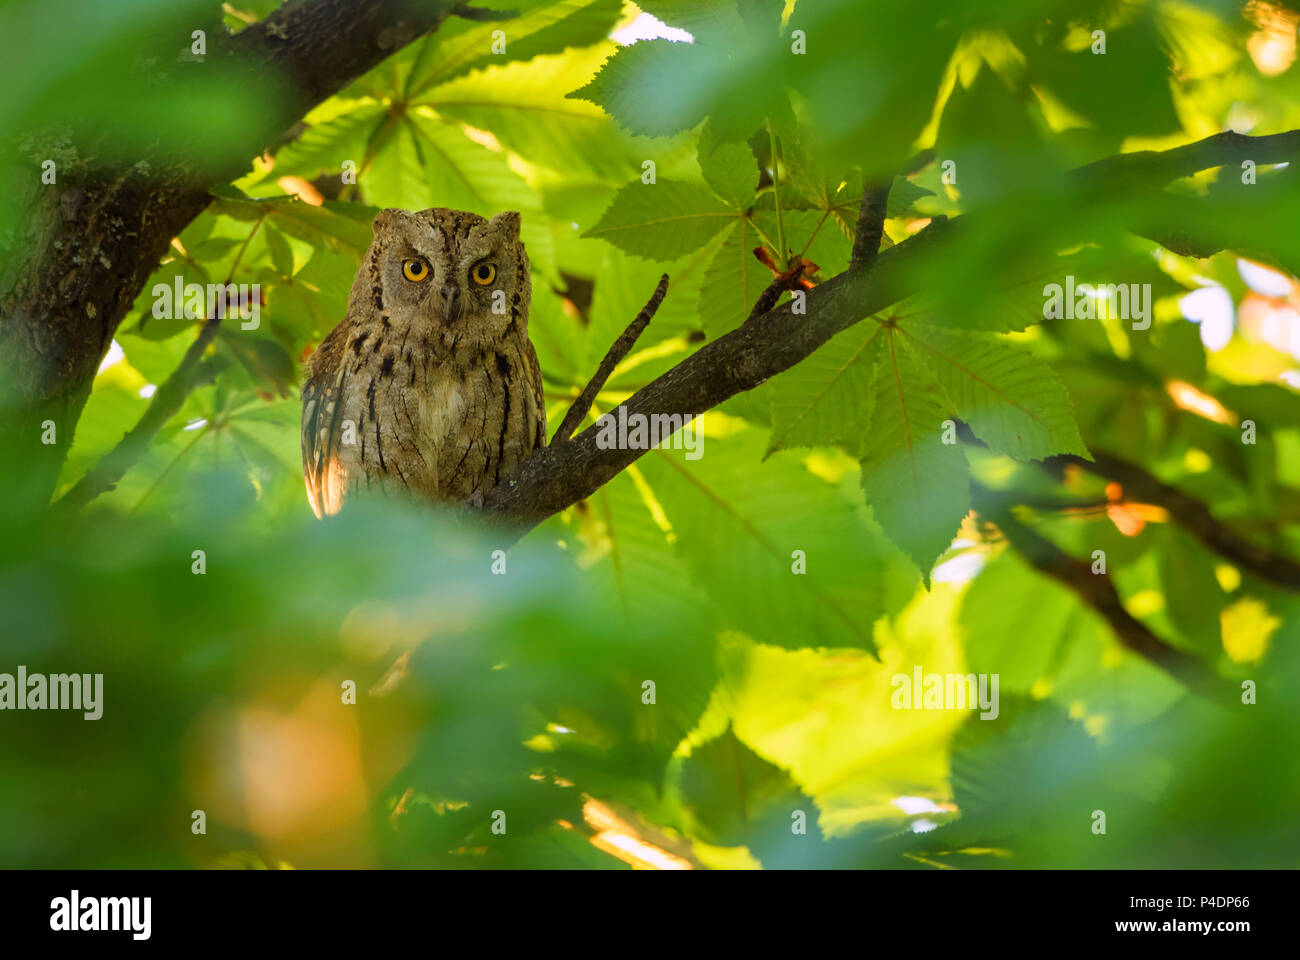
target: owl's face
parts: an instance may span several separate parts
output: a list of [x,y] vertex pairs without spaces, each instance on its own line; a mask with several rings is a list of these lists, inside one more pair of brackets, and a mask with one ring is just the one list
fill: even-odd
[[381,211],[374,220],[375,238],[368,256],[381,289],[371,292],[382,299],[379,312],[409,321],[425,322],[448,343],[486,345],[498,341],[514,323],[525,335],[530,296],[529,262],[519,235],[520,213],[502,212],[489,220],[473,213],[437,208],[414,212],[392,208]]

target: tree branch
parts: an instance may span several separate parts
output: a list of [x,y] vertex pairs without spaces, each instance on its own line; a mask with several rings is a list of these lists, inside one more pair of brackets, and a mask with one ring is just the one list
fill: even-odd
[[[841,331],[903,297],[900,281],[906,268],[922,258],[953,221],[935,225],[880,253],[874,262],[854,267],[807,292],[805,316],[793,315],[790,302],[760,315],[704,346],[624,402],[630,415],[681,414],[684,419],[703,412],[793,366]],[[485,497],[484,508],[497,513],[521,534],[547,517],[587,497],[644,454],[642,449],[597,447],[595,430],[587,429],[570,442],[535,450],[508,483],[500,484]]]
[[1203,170],[1226,165],[1239,165],[1242,161],[1250,160],[1261,166],[1292,161],[1300,157],[1300,129],[1271,135],[1253,136],[1225,131],[1186,145],[1162,151],[1139,151],[1111,156],[1071,171],[1070,177],[1080,184],[1101,185],[1127,184],[1133,186],[1160,187],[1173,180],[1192,175]]
[[1216,676],[1197,658],[1169,645],[1129,613],[1123,605],[1109,576],[1093,572],[1089,564],[1073,557],[1016,519],[1007,503],[979,485],[971,484],[976,510],[1000,529],[1007,540],[1032,567],[1067,587],[1109,624],[1122,644],[1190,688],[1218,701],[1227,689],[1226,684]]
[[[789,303],[766,311],[707,344],[624,402],[629,414],[694,416],[762,383],[805,359],[835,335],[916,291],[910,287],[924,274],[914,268],[942,250],[945,242],[969,217],[935,219],[927,228],[875,256],[851,264],[846,271],[807,292],[805,316],[793,316]],[[589,496],[645,453],[636,449],[601,449],[595,443],[595,431],[588,429],[569,442],[535,450],[510,480],[487,494],[483,507],[498,515],[521,535],[540,521]],[[1300,151],[1300,131],[1262,137],[1222,134],[1173,150],[1113,157],[1066,174],[1079,189],[1111,185],[1137,174],[1146,184],[1162,183],[1207,167],[1249,158],[1261,162],[1282,162]],[[864,200],[858,216],[873,224],[877,205]]]
[[879,251],[892,181],[887,181],[882,184],[869,183],[864,186],[851,256],[851,265],[861,265],[873,259]]
[[[1042,461],[1041,465],[1055,474],[1062,465],[1076,466],[1097,476],[1119,483],[1127,500],[1149,503],[1165,509],[1174,520],[1209,549],[1262,579],[1291,590],[1300,590],[1300,562],[1250,542],[1216,519],[1205,504],[1172,486],[1164,483],[1140,466],[1103,451],[1093,449],[1091,461],[1072,455],[1055,456]],[[986,490],[983,495],[987,504],[1012,501],[1025,505],[1035,505],[1022,495],[1014,493],[1004,495]],[[986,444],[975,436],[966,423],[958,422],[958,435],[964,444],[987,448]],[[1086,501],[1070,506],[1105,506],[1110,500]]]
[[1161,506],[1185,529],[1209,549],[1260,578],[1291,590],[1300,590],[1300,561],[1276,553],[1248,541],[1217,520],[1205,504],[1176,488],[1164,483],[1139,466],[1113,455],[1094,450],[1091,462],[1078,457],[1066,456],[1051,458],[1053,463],[1070,463],[1101,477],[1117,482],[1122,486],[1127,497]]

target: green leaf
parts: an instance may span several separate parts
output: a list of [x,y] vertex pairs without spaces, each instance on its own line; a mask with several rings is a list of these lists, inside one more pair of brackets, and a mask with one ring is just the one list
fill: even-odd
[[944,442],[945,421],[951,417],[948,399],[898,332],[889,328],[878,341],[874,405],[871,424],[863,445],[862,478],[868,502],[885,533],[918,565],[928,585],[930,566],[948,547],[970,506],[969,469],[960,445]]
[[891,218],[901,216],[905,213],[919,200],[925,197],[935,195],[932,191],[916,184],[904,177],[895,176],[893,179],[887,204],[886,216]]
[[266,178],[273,180],[286,175],[297,175],[309,180],[325,173],[341,176],[344,161],[351,160],[359,170],[364,160],[369,139],[388,115],[388,111],[383,105],[370,100],[359,100],[351,103],[347,111],[326,121],[312,125],[299,137],[277,152],[274,166]]
[[708,60],[695,45],[658,39],[635,43],[621,49],[608,59],[597,76],[584,86],[568,94],[570,98],[587,100],[600,106],[623,127],[633,133],[654,136],[665,136],[695,127],[704,118],[707,108],[704,95],[710,71]]
[[[420,44],[405,89],[406,99],[413,99],[434,86],[484,67],[515,61],[527,61],[539,55],[558,53],[566,49],[598,43],[607,37],[621,15],[622,0],[564,0],[527,4],[515,2],[500,9],[517,9],[526,5],[531,7],[508,19],[474,22],[453,19],[442,25],[438,31]],[[505,48],[493,50],[497,31],[504,33]]]
[[703,177],[716,194],[731,206],[741,211],[747,210],[753,203],[759,180],[759,173],[756,159],[750,147],[744,143],[726,143],[718,146],[706,156],[701,149],[699,161]]
[[372,238],[371,222],[377,210],[360,204],[325,201],[320,207],[305,203],[295,197],[280,197],[257,200],[245,196],[229,188],[213,189],[215,197],[212,210],[248,223],[263,217],[287,234],[315,246],[327,246],[336,251],[349,253],[359,259],[369,246]]
[[736,219],[736,214],[704,189],[693,184],[678,181],[660,180],[652,185],[634,181],[620,189],[599,222],[582,236],[606,239],[626,252],[651,260],[669,261],[704,246],[708,240]]
[[489,216],[506,209],[539,210],[540,204],[535,192],[510,166],[506,156],[470,139],[458,127],[422,116],[415,116],[412,127],[418,133],[417,148],[422,155],[430,206],[449,206]]
[[1063,453],[1089,456],[1074,419],[1073,409],[1063,384],[1051,368],[1026,349],[1002,340],[918,325],[898,328],[927,364],[955,406],[958,415],[969,424],[973,432],[995,450],[1018,460],[1036,460]]
[[771,394],[772,428],[768,453],[785,448],[841,445],[851,453],[859,453],[870,422],[874,395],[874,372],[882,329],[876,322],[864,321],[837,335],[810,356],[774,380]]
[[1216,559],[1177,526],[1169,525],[1161,531],[1164,541],[1163,548],[1158,552],[1161,586],[1168,601],[1167,611],[1172,622],[1194,651],[1214,657],[1223,650],[1220,614],[1229,601],[1215,574]]
[[[748,429],[726,440],[704,436],[698,460],[686,461],[681,450],[652,451],[638,462],[671,527],[679,553],[731,624],[757,640],[786,648],[806,646],[855,647],[875,651],[871,625],[883,610],[883,572],[894,552],[873,532],[844,493],[810,473],[798,459],[784,453],[759,466],[764,440],[760,430]],[[794,551],[804,551],[806,573],[796,573]],[[755,471],[762,469],[763,483],[753,483]]]
[[736,0],[647,0],[642,4],[638,4],[643,10],[668,25],[690,32],[697,42],[711,43],[733,39],[743,34],[745,26],[738,11]]
[[[808,840],[820,841],[814,802],[792,782],[789,774],[752,751],[729,728],[723,735],[693,749],[682,765],[681,786],[682,800],[699,834],[713,844],[724,846],[747,846],[755,853],[771,851],[763,865],[777,868],[787,852],[794,853]],[[791,811],[803,809],[809,820],[810,835],[791,836]]]
[[[932,289],[904,300],[893,308],[894,315],[905,323],[910,320],[954,329],[1003,333],[1021,331],[1044,321],[1045,284],[1062,283],[1076,261],[1072,258],[1035,255],[1030,262],[1007,268],[995,277],[986,274],[974,285],[944,277]],[[964,257],[974,250],[964,249],[954,255]],[[1003,276],[1015,278],[1006,281]]]
[[[1054,678],[1069,640],[1083,629],[1084,608],[1069,590],[1050,579],[1038,576],[1015,552],[1006,552],[990,562],[973,581],[962,602],[960,623],[965,632],[969,669],[976,673],[999,674],[1002,692],[1029,696],[1037,680]],[[1025,643],[1025,637],[1033,637],[1035,642]]]
[[752,249],[760,244],[758,234],[748,221],[740,220],[732,228],[711,260],[703,278],[698,305],[699,317],[706,335],[712,340],[733,329],[743,322],[772,278],[770,271],[753,256]]
[[264,237],[273,266],[284,278],[292,277],[295,265],[292,252],[287,242],[281,233],[274,227],[269,225],[264,228]]
[[419,101],[436,111],[438,117],[490,131],[499,143],[532,165],[544,167],[562,174],[566,183],[591,175],[616,185],[625,181],[630,170],[638,169],[645,156],[654,156],[662,170],[665,166],[662,149],[657,145],[652,151],[621,129],[595,104],[565,97],[563,92],[591,77],[606,48],[602,46],[559,56],[538,58],[527,62],[488,67],[429,90]]

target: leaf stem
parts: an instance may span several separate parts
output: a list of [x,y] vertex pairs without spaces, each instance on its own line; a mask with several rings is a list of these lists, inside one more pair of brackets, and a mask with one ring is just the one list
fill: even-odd
[[782,213],[779,195],[779,166],[775,135],[769,118],[768,123],[773,195],[777,225],[777,240],[779,245],[776,254],[776,261],[782,271],[789,267],[788,252],[786,248]]

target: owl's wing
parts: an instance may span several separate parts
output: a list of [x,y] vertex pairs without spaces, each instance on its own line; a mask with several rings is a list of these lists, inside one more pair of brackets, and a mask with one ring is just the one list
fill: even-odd
[[347,371],[344,353],[348,324],[344,322],[335,327],[321,343],[312,359],[311,372],[302,389],[301,445],[304,476],[308,500],[317,518],[337,512],[341,506],[345,483],[340,457],[340,442],[344,403],[344,383]]
[[531,341],[527,339],[526,360],[528,364],[528,374],[532,383],[538,414],[537,433],[534,447],[541,447],[546,445],[547,430],[546,417],[546,409],[541,371],[536,351]]

